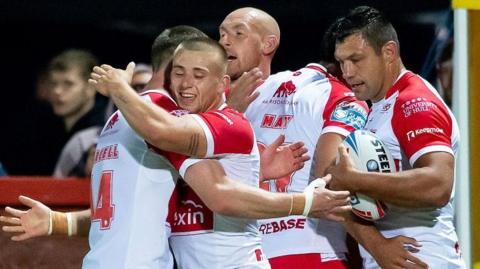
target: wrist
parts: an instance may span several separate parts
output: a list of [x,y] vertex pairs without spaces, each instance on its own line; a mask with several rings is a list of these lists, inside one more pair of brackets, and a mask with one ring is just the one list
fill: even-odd
[[361,173],[363,172],[356,170],[354,170],[349,173],[349,175],[348,180],[344,183],[346,183],[343,189],[343,190],[347,190],[353,193],[360,192],[361,192],[361,184],[364,177],[364,173]]
[[75,234],[76,234],[73,223],[72,214],[70,213],[66,213],[55,211],[50,211],[49,216],[50,214],[49,221],[49,226],[48,235],[66,235],[71,236]]
[[363,244],[362,244],[367,251],[373,255],[371,256],[375,256],[379,249],[381,250],[385,245],[385,239],[379,232],[377,235],[373,234],[370,234],[368,238],[368,240],[363,240]]
[[291,193],[291,214],[289,215],[302,215],[305,209],[306,202],[305,195],[304,193]]

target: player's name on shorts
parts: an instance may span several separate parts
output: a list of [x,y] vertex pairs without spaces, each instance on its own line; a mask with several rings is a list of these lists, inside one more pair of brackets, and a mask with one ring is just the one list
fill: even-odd
[[118,145],[117,144],[113,144],[96,150],[95,152],[94,161],[96,163],[104,160],[111,159],[118,159],[119,155],[118,148],[117,150]]
[[269,223],[265,223],[260,225],[259,227],[259,231],[263,234],[268,234],[280,232],[293,229],[303,229],[305,228],[306,218],[291,218],[293,219],[285,220],[273,221]]

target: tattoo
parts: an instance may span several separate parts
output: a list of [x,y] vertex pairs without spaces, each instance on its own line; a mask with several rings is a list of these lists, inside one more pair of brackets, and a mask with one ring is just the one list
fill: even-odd
[[187,152],[190,153],[188,154],[193,156],[197,155],[199,143],[199,135],[197,134],[193,134],[191,137],[188,147]]

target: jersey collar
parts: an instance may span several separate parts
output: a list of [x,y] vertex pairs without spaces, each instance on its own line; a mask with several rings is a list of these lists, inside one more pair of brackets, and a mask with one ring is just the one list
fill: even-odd
[[407,87],[408,83],[408,81],[411,77],[415,75],[414,73],[408,70],[404,69],[400,72],[400,73],[397,79],[387,92],[384,99],[387,99],[395,93],[395,92],[400,91]]

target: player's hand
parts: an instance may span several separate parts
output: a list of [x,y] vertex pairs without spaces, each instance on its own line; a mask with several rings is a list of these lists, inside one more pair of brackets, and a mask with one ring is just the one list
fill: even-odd
[[88,82],[101,94],[106,96],[110,96],[113,91],[117,90],[122,87],[129,87],[131,82],[135,65],[132,61],[127,66],[125,70],[113,68],[112,66],[104,64],[100,66],[95,66]]
[[260,165],[261,176],[260,181],[263,181],[269,179],[277,179],[288,175],[302,168],[303,168],[305,162],[311,158],[307,155],[308,149],[304,147],[304,143],[299,141],[288,145],[283,145],[285,138],[284,134],[276,138],[274,142],[268,146],[261,152],[260,157],[261,158]]
[[235,109],[240,112],[245,112],[249,105],[259,96],[259,92],[254,92],[255,90],[263,81],[262,77],[263,75],[259,68],[254,68],[248,72],[244,72],[235,82],[231,83],[231,87],[229,96],[227,96],[227,102],[229,106]]
[[422,246],[415,240],[415,239],[403,236],[398,236],[391,238],[385,238],[384,242],[380,244],[376,244],[376,247],[371,250],[372,255],[380,267],[384,269],[391,269],[414,268],[428,268],[428,265],[412,254],[418,252],[418,248]]
[[[335,221],[345,221],[345,217],[342,215],[348,212],[352,209],[350,202],[350,191],[333,191],[323,187],[319,187],[314,189],[313,194],[313,199],[312,206],[308,215],[308,216],[318,218],[323,218]],[[327,185],[331,179],[330,174],[322,178],[325,182]],[[308,186],[305,191],[311,190],[311,185]],[[313,182],[309,184],[315,184]]]
[[19,201],[31,209],[24,211],[8,207],[4,208],[6,212],[13,216],[0,216],[0,221],[9,224],[2,227],[2,231],[13,233],[21,233],[10,238],[15,241],[20,241],[35,237],[48,235],[48,233],[50,222],[50,215],[51,209],[40,202],[24,196],[19,196]]
[[338,152],[336,164],[332,165],[327,169],[327,173],[332,174],[332,179],[328,185],[329,188],[333,190],[347,190],[355,192],[355,185],[354,181],[356,177],[357,170],[355,169],[351,160],[348,152],[346,148],[343,144],[340,144],[338,148]]

